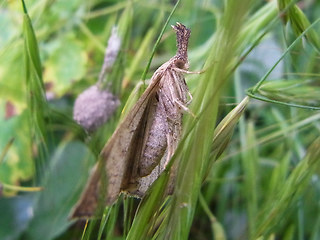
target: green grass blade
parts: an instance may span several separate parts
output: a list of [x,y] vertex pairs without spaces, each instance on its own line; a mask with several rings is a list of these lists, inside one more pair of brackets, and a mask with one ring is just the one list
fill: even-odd
[[[259,172],[258,163],[258,153],[256,147],[251,149],[243,152],[242,155],[242,164],[244,175],[244,193],[246,200],[249,230],[249,236],[252,236],[255,228],[256,220],[255,218],[257,214],[258,210],[258,179],[257,172]],[[253,145],[256,141],[254,126],[252,122],[247,125],[248,127],[246,136],[246,145]]]
[[49,116],[47,115],[49,107],[46,98],[44,85],[42,77],[42,70],[38,46],[37,41],[30,18],[29,17],[26,10],[26,7],[23,0],[22,3],[25,11],[23,21],[23,28],[25,60],[25,76],[27,91],[27,103],[30,121],[31,129],[31,139],[38,145],[39,157],[40,160],[36,166],[40,169],[43,164],[47,150],[46,151],[47,134],[45,118]]
[[[236,40],[243,22],[251,3],[250,1],[244,1],[239,9],[236,8],[236,1],[226,1],[225,13],[216,34],[214,42],[205,66],[208,68],[201,78],[200,83],[194,96],[194,100],[190,110],[198,114],[203,110],[203,107],[210,103],[210,108],[207,109],[198,120],[196,127],[190,135],[181,156],[176,187],[172,200],[170,219],[168,225],[168,231],[167,238],[172,239],[187,239],[193,218],[199,192],[204,175],[207,170],[210,149],[214,133],[214,124],[216,120],[219,98],[222,86],[226,83],[227,77],[234,61],[234,57],[239,50]],[[185,131],[187,132],[193,121],[190,116],[186,123]]]
[[303,194],[305,193],[306,187],[309,184],[311,176],[320,169],[319,161],[320,155],[320,140],[318,137],[312,144],[309,148],[305,157],[294,169],[284,184],[282,185],[277,193],[269,204],[265,206],[261,213],[261,218],[257,217],[257,227],[254,236],[256,238],[260,236],[269,236],[276,228],[280,220],[286,213],[290,208],[294,206]]
[[154,183],[145,196],[141,202],[139,208],[135,217],[131,228],[127,236],[126,240],[144,239],[148,239],[148,232],[152,230],[154,220],[152,220],[155,215],[155,210],[160,208],[163,197],[164,192],[169,178],[169,174],[165,170],[158,179]]
[[299,36],[286,50],[283,54],[273,66],[263,77],[253,88],[248,90],[248,91],[251,95],[251,97],[253,96],[260,87],[266,80],[267,78],[275,68],[283,59],[287,54],[289,52],[290,52],[297,43],[300,42],[301,38],[317,24],[320,22],[320,18],[319,18],[315,21],[299,35]]
[[144,81],[146,77],[146,75],[150,67],[151,63],[152,60],[156,50],[160,42],[166,28],[171,18],[174,13],[180,2],[180,0],[178,0],[170,13],[163,27],[155,44],[154,45],[150,58],[144,71],[141,77],[142,80]]

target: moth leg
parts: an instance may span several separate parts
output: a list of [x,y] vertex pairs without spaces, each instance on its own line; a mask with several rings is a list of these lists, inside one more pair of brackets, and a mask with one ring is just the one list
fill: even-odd
[[[182,95],[183,96],[186,92],[188,94],[189,98],[188,102],[186,98],[184,101],[181,102],[186,102],[186,105],[189,105],[191,102],[193,98],[187,86],[188,85],[183,86],[179,85],[181,86],[176,89],[180,90],[178,92],[178,96],[181,96],[177,99],[183,99]],[[179,82],[179,78],[176,74],[172,74],[173,78],[174,76],[175,82]],[[169,88],[172,96],[174,96],[174,90],[169,84]],[[182,77],[184,84],[185,82],[185,81],[183,77]],[[177,96],[175,97],[177,98]]]
[[174,99],[174,103],[175,103],[186,112],[190,114],[191,116],[195,118],[196,117],[194,113],[186,106],[180,101],[178,99]]
[[173,70],[175,70],[179,72],[181,72],[187,74],[201,74],[205,72],[206,70],[205,69],[198,71],[190,71],[179,68],[173,68]]
[[176,140],[172,133],[168,133],[167,136],[167,153],[166,160],[164,164],[164,168],[165,168],[171,159],[174,154],[175,151],[177,147],[177,138]]
[[[166,99],[171,102],[175,105],[182,109],[186,112],[187,112],[195,118],[195,114],[190,111],[186,104],[188,104],[188,102],[185,103],[179,99],[179,94],[177,94],[171,85],[168,85],[169,90],[171,97],[167,96],[167,94],[163,94]],[[190,96],[192,99],[192,97],[189,91],[186,88],[186,90]]]
[[189,90],[187,92],[189,96],[190,99],[189,100],[187,103],[188,106],[191,102],[192,102],[193,98]]
[[170,137],[171,139],[170,134],[167,134],[167,150],[168,152],[166,160],[164,166],[166,167],[170,160],[173,154],[173,150],[175,149],[172,149],[172,147],[171,142]]

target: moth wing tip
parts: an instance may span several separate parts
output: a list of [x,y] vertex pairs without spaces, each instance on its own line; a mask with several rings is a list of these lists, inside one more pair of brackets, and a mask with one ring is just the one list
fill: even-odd
[[80,212],[78,208],[77,208],[75,209],[74,209],[68,217],[68,218],[70,221],[75,220],[84,220],[89,219],[91,218],[91,214],[85,213],[81,211]]

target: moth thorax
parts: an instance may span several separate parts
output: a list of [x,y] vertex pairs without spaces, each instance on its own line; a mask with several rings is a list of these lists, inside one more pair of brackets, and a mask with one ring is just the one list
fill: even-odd
[[187,70],[189,69],[189,64],[188,60],[181,57],[177,57],[177,59],[174,64],[177,68]]

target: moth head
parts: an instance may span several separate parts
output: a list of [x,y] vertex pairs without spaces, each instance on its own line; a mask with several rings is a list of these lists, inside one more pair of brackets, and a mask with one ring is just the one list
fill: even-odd
[[182,24],[178,22],[177,21],[176,25],[171,25],[171,26],[176,33],[177,35],[177,39],[179,42],[179,39],[183,39],[183,41],[188,41],[188,40],[190,36],[191,31],[185,26]]
[[175,66],[178,68],[183,69],[185,70],[189,68],[187,52],[188,47],[188,43],[191,31],[182,24],[180,23],[176,23],[176,25],[172,27],[176,33],[177,41],[177,52],[175,58]]
[[175,67],[180,69],[187,70],[189,69],[189,63],[187,59],[177,56],[177,57],[174,63]]

